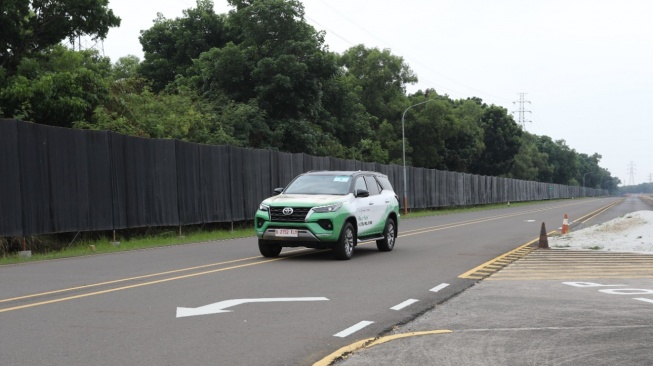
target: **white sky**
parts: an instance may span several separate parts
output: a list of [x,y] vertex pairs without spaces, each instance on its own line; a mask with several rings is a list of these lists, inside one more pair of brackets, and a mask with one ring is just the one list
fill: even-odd
[[[603,155],[600,165],[625,184],[651,182],[653,172],[653,0],[546,0],[304,0],[307,21],[317,29],[326,31],[326,42],[330,50],[339,53],[357,44],[391,50],[394,55],[403,57],[418,76],[419,84],[409,87],[409,92],[430,87],[453,98],[481,97],[487,103],[505,107],[517,117],[519,93],[525,93],[527,128],[528,132],[565,140],[568,146],[580,153]],[[182,17],[182,9],[195,7],[195,0],[158,1],[154,0],[109,0],[109,7],[123,20],[120,28],[111,30],[103,45],[104,53],[114,61],[131,53],[142,59],[142,51],[138,38],[141,30],[150,28],[158,11],[168,18]],[[214,0],[216,13],[226,13],[231,9],[225,0]]]

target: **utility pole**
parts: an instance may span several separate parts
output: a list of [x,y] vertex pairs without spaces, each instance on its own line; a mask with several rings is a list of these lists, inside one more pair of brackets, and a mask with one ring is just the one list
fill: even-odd
[[628,185],[630,186],[634,186],[635,185],[635,181],[634,176],[636,171],[636,167],[634,163],[634,162],[631,161],[628,167],[629,177]]
[[517,112],[518,114],[517,122],[525,129],[525,124],[528,122],[532,122],[531,120],[527,120],[525,117],[525,113],[533,113],[530,111],[525,109],[525,103],[532,103],[529,101],[525,100],[525,94],[527,93],[519,93],[519,97],[520,96],[518,101],[514,101],[513,104],[517,104],[518,102],[519,107]]

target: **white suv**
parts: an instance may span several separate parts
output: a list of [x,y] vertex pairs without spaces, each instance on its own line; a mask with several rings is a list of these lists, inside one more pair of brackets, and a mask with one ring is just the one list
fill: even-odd
[[399,213],[398,198],[386,176],[380,173],[365,171],[312,171],[298,176],[285,188],[278,188],[274,190],[275,195],[263,201],[255,215],[255,227],[261,254],[266,257],[277,257],[283,247],[295,247],[302,246],[321,249],[332,248],[336,258],[346,260],[351,258],[355,247],[359,242],[375,240],[380,251],[392,251],[398,231]]

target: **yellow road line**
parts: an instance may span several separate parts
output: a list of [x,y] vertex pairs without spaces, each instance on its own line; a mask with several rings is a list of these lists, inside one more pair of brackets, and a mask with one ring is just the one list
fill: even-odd
[[23,309],[34,307],[71,300],[93,296],[119,291],[146,286],[199,276],[235,269],[258,265],[286,259],[316,252],[310,251],[311,252],[301,253],[285,257],[275,258],[253,263],[249,263],[235,266],[194,273],[147,282],[120,287],[99,291],[50,300],[6,308],[0,309],[0,313]]
[[430,331],[425,331],[397,334],[376,338],[370,338],[359,341],[343,347],[332,353],[321,360],[313,364],[313,366],[327,366],[347,354],[355,352],[355,351],[368,348],[394,340],[410,337],[427,335],[451,333],[454,331],[448,330],[434,330]]

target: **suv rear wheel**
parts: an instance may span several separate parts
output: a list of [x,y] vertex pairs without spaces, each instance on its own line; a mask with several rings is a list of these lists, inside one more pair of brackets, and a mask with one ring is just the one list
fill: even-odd
[[258,242],[259,250],[261,254],[265,257],[278,257],[282,249],[281,245],[277,244],[275,244],[272,242],[267,240],[259,239]]
[[346,222],[342,229],[341,234],[338,241],[334,244],[333,251],[336,259],[343,260],[348,260],[352,257],[356,240],[356,233],[353,226],[350,222]]
[[396,225],[394,219],[388,218],[386,222],[383,235],[384,235],[384,238],[380,240],[377,240],[377,247],[379,251],[385,252],[392,251],[395,243],[396,237]]

